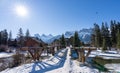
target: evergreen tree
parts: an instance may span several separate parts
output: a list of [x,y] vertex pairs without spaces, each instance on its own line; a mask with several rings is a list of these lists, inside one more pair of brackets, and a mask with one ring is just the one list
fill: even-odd
[[[115,38],[116,36],[117,37],[117,33],[118,25],[114,19],[114,27],[115,31],[114,29],[115,33]],[[116,41],[115,43],[117,43],[117,38],[116,37]]]
[[106,45],[107,47],[110,46],[109,41],[110,43],[109,32],[107,23],[105,23],[105,32],[104,30],[105,34],[103,37],[105,37],[106,42],[107,44]]
[[95,35],[93,34],[91,34],[91,45],[94,46],[95,46]]
[[117,40],[116,37],[116,21],[112,22],[114,21],[111,21],[111,27],[110,25],[111,35],[111,41],[113,46],[115,47],[116,45]]
[[118,22],[118,29],[120,32],[120,22]]
[[14,47],[17,47],[17,40],[15,38],[14,43]]
[[12,38],[12,32],[10,30],[9,34],[8,38],[9,36],[9,40],[13,39]]
[[101,37],[102,47],[103,45],[103,40],[105,36],[106,31],[105,30],[105,26],[103,22],[102,21],[101,32]]
[[12,32],[10,30],[8,38],[8,46],[11,46],[12,36]]
[[118,30],[117,35],[117,48],[119,48],[120,50],[120,30]]
[[98,24],[94,24],[94,28],[95,40],[95,45],[96,47],[100,47],[102,45],[101,38],[102,40],[101,35],[100,29]]
[[74,35],[74,41],[73,39],[74,43],[74,47],[80,47],[80,41],[79,36],[77,30]]
[[111,23],[110,27],[111,33],[111,38],[112,46],[115,42],[113,41],[115,41],[115,37],[114,24],[112,20]]
[[66,43],[65,42],[64,34],[62,34],[61,41],[60,40],[62,48],[65,48]]
[[74,45],[74,40],[73,42],[74,38],[73,36],[69,38],[69,41],[72,46]]
[[29,38],[30,36],[29,29],[27,29],[26,34],[26,36],[24,37]]
[[101,32],[102,37],[106,36],[105,35],[105,26],[103,22],[102,21]]
[[2,43],[2,36],[0,31],[0,46]]
[[18,43],[21,48],[24,44],[24,35],[22,29],[22,28],[19,29],[18,38]]
[[3,44],[5,43],[4,35],[4,31],[1,31],[0,38],[1,42],[0,40],[1,44]]
[[108,34],[110,34],[108,28],[109,28],[106,22],[105,25],[105,36],[104,36],[106,40],[106,42],[107,44],[105,45],[108,45],[106,46],[110,48],[112,44],[111,43],[110,35]]
[[[117,32],[118,29],[120,32],[120,22],[115,23],[117,22],[114,20],[115,21],[111,21],[110,29],[110,31],[108,26],[107,23],[102,23],[101,30],[99,29],[99,25],[98,24],[94,24],[94,32],[91,38],[93,43],[95,40],[95,46],[100,47],[102,45],[103,48],[104,46],[103,50],[108,48],[105,47],[109,47],[109,48],[113,46],[113,47],[117,47],[118,41],[118,32],[117,34],[118,30]],[[94,41],[94,37],[95,35],[95,39]]]
[[[104,41],[103,40],[103,44],[104,48],[102,49],[105,49],[105,46],[110,48],[111,46],[111,41],[110,37],[109,33],[110,35],[108,28],[109,28],[106,22],[105,25],[102,25],[102,31],[101,29],[102,33],[102,37]],[[104,45],[104,43],[105,43],[105,44]]]
[[24,36],[22,28],[19,29],[18,37],[23,37]]
[[2,36],[3,41],[2,41],[4,45],[7,45],[8,35],[6,28],[3,32],[3,38]]
[[113,30],[111,32],[112,36],[111,34],[112,38],[113,46],[115,47],[117,43],[116,34],[117,31],[116,26],[116,21],[114,19],[113,26]]
[[106,39],[107,38],[103,37],[103,48],[102,49],[103,51],[107,50],[107,44]]

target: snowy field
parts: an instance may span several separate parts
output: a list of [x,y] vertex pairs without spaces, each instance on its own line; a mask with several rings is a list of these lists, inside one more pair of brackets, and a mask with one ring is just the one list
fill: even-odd
[[97,69],[93,69],[86,66],[82,67],[79,66],[79,62],[77,61],[72,61],[70,58],[70,48],[65,48],[67,49],[64,49],[56,54],[56,55],[51,57],[47,60],[40,62],[25,64],[18,67],[15,67],[11,69],[9,68],[1,72],[0,73],[98,73],[98,70]]
[[0,54],[0,58],[10,57],[10,56],[14,55],[14,53],[10,53],[2,52]]
[[66,58],[67,50],[68,49],[65,49],[59,52],[59,53],[45,61],[33,63],[25,64],[18,67],[17,67],[10,69],[10,68],[3,71],[0,73],[42,73],[52,70],[62,67],[63,67],[63,66],[65,62],[64,62]]
[[[118,51],[111,51],[103,52],[100,50],[96,50],[98,51],[92,51],[90,55],[89,56],[89,57],[93,57],[98,56],[103,58],[104,59],[120,59],[120,54],[118,53],[116,52]],[[118,64],[105,64],[105,67],[109,69],[110,73],[119,73],[120,71],[120,63]],[[87,54],[87,51],[86,52]]]
[[[71,60],[70,52],[70,48],[68,47],[64,49],[55,54],[55,56],[51,56],[50,58],[43,60],[40,62],[35,62],[27,64],[24,64],[20,66],[12,68],[9,68],[5,70],[0,72],[1,73],[98,73],[100,72],[96,69],[91,68],[87,66],[82,66],[81,68],[80,64],[81,63],[75,60]],[[120,54],[119,54],[115,51],[110,51],[106,53],[104,53],[99,50],[95,51],[92,51],[90,55],[88,56],[91,57],[100,56],[106,59],[115,59],[120,58]],[[110,69],[111,72],[120,72],[120,64],[106,64],[105,67],[109,69]],[[12,56],[14,53],[0,53],[0,56],[1,58],[8,57]],[[45,53],[42,54],[43,56],[48,54]],[[87,51],[84,52],[87,53]]]
[[108,71],[114,72],[112,73],[116,72],[120,72],[120,64],[107,64],[104,66],[110,70]]
[[[107,51],[107,53],[105,52],[100,51],[102,50],[98,50],[96,51],[92,51],[89,56],[89,57],[93,57],[97,56],[101,57],[105,59],[120,59],[120,54],[117,53],[117,51]],[[85,51],[85,55],[87,52],[89,51]]]

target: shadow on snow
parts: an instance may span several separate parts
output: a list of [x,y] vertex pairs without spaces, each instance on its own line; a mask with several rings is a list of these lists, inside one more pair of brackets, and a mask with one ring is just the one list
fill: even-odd
[[[32,69],[30,73],[41,73],[45,72],[56,69],[63,67],[66,59],[68,49],[67,51],[66,49],[64,56],[63,57],[59,57],[58,54],[55,54],[54,58],[58,59],[59,61],[56,63],[52,65],[48,63],[44,62],[37,62],[33,64]],[[52,61],[53,57],[52,59],[48,60],[54,63],[53,59]],[[36,68],[37,67],[40,69],[36,70]]]

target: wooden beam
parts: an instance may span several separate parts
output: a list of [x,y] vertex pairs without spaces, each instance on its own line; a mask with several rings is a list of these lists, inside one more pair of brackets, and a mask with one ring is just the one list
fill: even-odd
[[[91,52],[93,50],[97,50],[97,48],[95,47],[73,47],[73,48],[78,50],[79,61],[83,63],[84,63],[87,58]],[[85,50],[88,50],[88,54],[87,52],[86,57],[84,52],[86,51]]]

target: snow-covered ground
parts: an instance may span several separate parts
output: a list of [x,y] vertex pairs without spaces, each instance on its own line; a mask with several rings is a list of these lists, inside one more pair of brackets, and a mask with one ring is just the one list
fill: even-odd
[[[89,56],[90,57],[100,56],[101,57],[105,59],[120,59],[120,54],[117,53],[117,51],[111,51],[103,52],[100,50],[94,50],[96,51],[92,51]],[[88,51],[85,51],[86,54]]]
[[[92,51],[90,55],[89,56],[89,57],[93,57],[98,56],[103,58],[104,59],[120,59],[120,54],[116,51],[111,51],[103,52],[100,50],[96,50],[98,51]],[[108,68],[111,73],[115,73],[120,72],[120,63],[118,64],[105,64],[105,67]],[[87,51],[86,52],[87,54]]]
[[105,67],[109,69],[112,73],[116,72],[120,72],[120,64],[106,64]]
[[65,49],[64,49],[59,52],[54,56],[51,57],[47,60],[40,62],[25,64],[18,67],[11,68],[11,69],[9,68],[1,72],[0,73],[45,73],[43,72],[48,73],[98,73],[98,70],[94,69],[91,68],[86,66],[80,67],[79,62],[77,61],[73,61],[69,58],[71,58],[70,55],[70,49],[69,47]]
[[[55,56],[51,56],[49,59],[43,60],[40,62],[31,63],[27,64],[24,64],[20,66],[12,68],[9,68],[5,70],[0,72],[1,73],[98,73],[100,72],[96,69],[91,68],[87,66],[82,66],[81,68],[80,64],[81,63],[75,60],[71,60],[70,53],[70,48],[68,47],[64,49],[55,54]],[[99,50],[95,51],[92,51],[90,55],[89,56],[89,57],[102,56],[104,58],[109,57],[109,60],[111,57],[111,59],[115,57],[120,58],[120,54],[118,54],[115,52],[110,51],[110,53],[104,53]],[[120,64],[106,64],[105,67],[114,71],[120,72]],[[0,53],[0,57],[8,57],[13,55],[13,53]],[[42,55],[48,55],[44,53],[43,53]],[[113,53],[115,54],[111,54],[111,52]],[[87,52],[86,50],[85,52]]]
[[70,55],[70,49],[68,46],[67,50],[68,48],[68,51],[65,63],[63,67],[61,68],[60,68],[46,72],[49,73],[97,73],[100,72],[96,69],[91,68],[86,66],[80,67],[80,63],[78,61],[74,60],[74,61],[69,58],[71,58]]
[[25,64],[18,67],[10,68],[12,69],[9,68],[1,72],[2,73],[41,73],[45,72],[59,68],[63,67],[63,66],[65,62],[67,51],[67,49],[63,49],[63,50],[59,52],[59,53],[54,56],[53,56],[47,60],[40,62]]
[[69,55],[70,51],[68,49],[68,57],[67,55],[68,59],[67,57],[70,67],[69,65],[70,69],[70,73],[96,73],[100,72],[96,69],[95,69],[85,66],[80,67],[80,62],[79,62],[75,60],[70,60],[70,56]]
[[71,67],[72,65],[72,68],[71,73],[99,73],[99,71],[97,69],[91,68],[87,66],[84,66],[80,67],[80,63],[78,61],[74,60],[72,63]]
[[10,57],[11,56],[15,54],[13,53],[12,53],[0,52],[0,58]]

